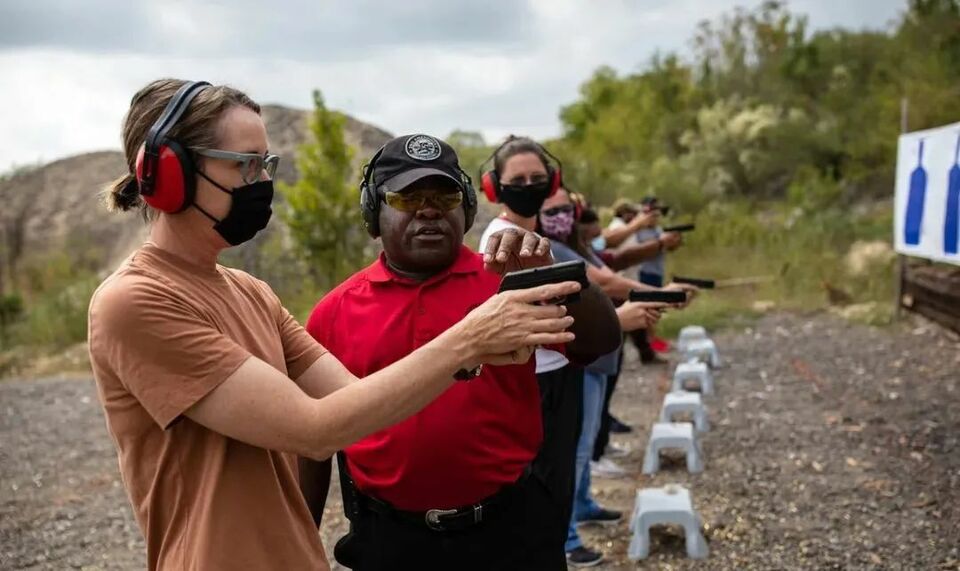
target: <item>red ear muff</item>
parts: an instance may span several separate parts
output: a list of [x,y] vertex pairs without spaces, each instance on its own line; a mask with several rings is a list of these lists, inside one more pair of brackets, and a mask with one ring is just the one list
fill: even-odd
[[490,202],[495,203],[499,202],[498,196],[499,194],[499,182],[497,173],[493,170],[489,170],[481,175],[481,188],[484,194]]
[[174,140],[160,146],[156,157],[152,160],[145,160],[145,149],[142,145],[138,152],[136,164],[136,174],[142,197],[147,204],[156,209],[166,213],[176,213],[184,210],[192,203],[195,193],[195,173],[190,156]]
[[[548,197],[554,196],[559,189],[563,186],[562,177],[562,163],[543,146],[535,143],[552,161],[556,163],[556,167],[546,164],[550,187]],[[481,175],[481,188],[486,196],[491,202],[495,203],[499,202],[500,185],[498,173],[494,170],[488,170]],[[481,168],[495,157],[504,146],[518,138],[512,135],[497,147],[489,157],[481,164]],[[547,162],[545,158],[543,162]]]
[[211,85],[206,82],[185,82],[173,96],[159,117],[148,132],[144,143],[137,152],[135,171],[139,191],[145,202],[152,207],[165,213],[176,213],[184,210],[192,204],[195,196],[196,175],[191,156],[174,140],[166,136],[187,109],[191,101],[204,89]]
[[548,168],[548,172],[550,176],[550,191],[548,197],[554,196],[562,186],[561,168]]

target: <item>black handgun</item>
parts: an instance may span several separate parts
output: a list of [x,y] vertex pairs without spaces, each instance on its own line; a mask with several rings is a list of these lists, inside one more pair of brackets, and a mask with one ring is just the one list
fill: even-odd
[[690,223],[688,224],[684,224],[665,227],[661,230],[664,232],[677,232],[681,233],[695,230],[695,224]]
[[634,302],[662,303],[673,304],[684,304],[687,300],[686,292],[682,291],[660,290],[656,291],[638,290],[631,290],[629,294],[629,301]]
[[717,286],[715,280],[694,278],[675,276],[673,276],[672,281],[679,284],[685,284],[694,286],[701,289],[713,289]]
[[[548,266],[510,272],[504,275],[500,285],[499,292],[531,288],[548,284],[575,281],[581,284],[582,289],[588,287],[585,262],[581,260],[563,262]],[[581,295],[577,292],[555,302],[558,303],[570,303],[579,301]]]
[[649,210],[656,211],[660,211],[660,212],[662,216],[666,216],[669,214],[671,207],[666,205],[662,206],[657,206],[653,207]]

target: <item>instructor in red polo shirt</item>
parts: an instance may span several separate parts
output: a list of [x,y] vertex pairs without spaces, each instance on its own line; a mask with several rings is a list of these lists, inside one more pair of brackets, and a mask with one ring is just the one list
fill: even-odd
[[[339,541],[334,554],[343,565],[362,571],[391,569],[566,570],[564,550],[551,533],[562,511],[529,467],[543,439],[540,398],[531,347],[515,365],[485,367],[463,372],[461,380],[417,415],[349,446],[341,456],[344,508],[351,522],[351,532]],[[375,155],[365,170],[361,203],[368,231],[382,240],[383,251],[378,260],[340,285],[317,303],[306,329],[357,376],[367,375],[397,361],[456,323],[470,310],[497,293],[501,275],[484,269],[484,258],[462,244],[464,232],[472,225],[477,206],[477,197],[451,146],[426,134],[394,138]],[[564,348],[573,358],[586,362],[619,346],[620,328],[609,299],[591,286],[581,292],[581,300],[568,306],[576,339]],[[494,262],[504,271],[552,263],[548,253]],[[526,232],[511,228],[487,245],[487,252],[495,252],[501,240],[522,240]]]

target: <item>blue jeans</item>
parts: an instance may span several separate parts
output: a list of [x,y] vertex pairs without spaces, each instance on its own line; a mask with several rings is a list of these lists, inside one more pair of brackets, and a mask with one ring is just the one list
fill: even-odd
[[640,271],[638,275],[638,278],[641,283],[655,287],[663,287],[664,278],[662,275],[658,274],[644,272]]
[[607,375],[585,371],[583,387],[583,420],[576,453],[574,502],[565,549],[567,553],[583,545],[576,530],[576,522],[587,518],[601,509],[590,495],[590,462],[596,438],[599,431],[607,380]]

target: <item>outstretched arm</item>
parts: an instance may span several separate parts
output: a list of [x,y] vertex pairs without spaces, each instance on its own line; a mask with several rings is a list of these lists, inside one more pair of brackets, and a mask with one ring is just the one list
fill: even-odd
[[615,350],[621,344],[621,328],[617,313],[609,297],[596,285],[591,284],[580,292],[580,302],[567,305],[568,312],[575,320],[571,330],[576,336],[575,340],[567,344],[567,351],[579,361],[587,363]]

